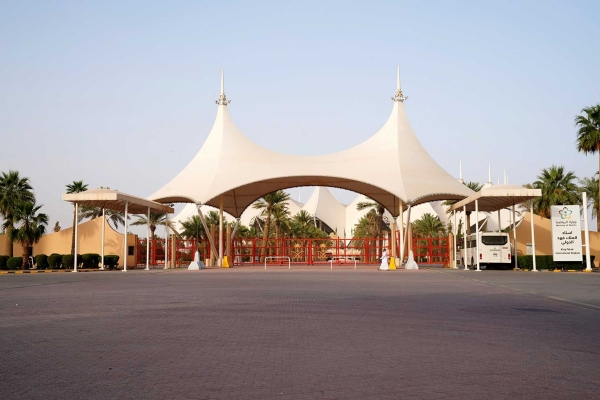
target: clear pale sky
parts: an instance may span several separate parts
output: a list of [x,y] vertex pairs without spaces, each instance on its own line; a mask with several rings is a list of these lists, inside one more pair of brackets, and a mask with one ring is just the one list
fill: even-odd
[[[485,182],[489,162],[495,184],[505,168],[512,184],[532,183],[543,168],[561,164],[581,177],[594,175],[598,168],[598,157],[576,153],[574,118],[582,108],[600,102],[599,1],[426,1],[375,1],[362,3],[347,1],[282,2],[184,1],[172,2],[124,1],[0,1],[0,171],[15,169],[31,179],[38,199],[51,221],[69,227],[73,207],[60,199],[67,183],[83,179],[91,188],[107,186],[145,198],[174,177],[198,153],[215,118],[221,68],[225,70],[230,112],[238,128],[251,139],[273,150],[295,154],[325,154],[354,146],[376,133],[390,115],[396,80],[396,65],[400,65],[409,121],[425,148],[446,170],[457,176],[461,158],[465,180]],[[335,192],[344,203],[353,200],[349,193]],[[312,190],[304,188],[301,193],[305,201]]]

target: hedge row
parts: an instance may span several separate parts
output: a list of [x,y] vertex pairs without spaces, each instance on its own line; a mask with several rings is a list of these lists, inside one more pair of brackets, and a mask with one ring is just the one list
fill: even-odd
[[[35,262],[37,269],[41,270],[50,269],[68,269],[73,268],[74,262],[74,256],[69,254],[65,255],[54,253],[49,256],[42,254],[35,255]],[[91,253],[81,255],[77,254],[77,263],[78,267],[89,268],[96,268],[100,265],[101,257],[99,254]],[[22,265],[22,257],[16,257],[0,256],[0,270],[11,270],[20,269]],[[104,260],[104,266],[113,268],[118,266],[119,256],[115,255],[105,255]]]
[[[541,270],[563,269],[564,270],[581,270],[586,268],[585,259],[581,262],[566,262],[554,261],[552,255],[536,255],[536,269]],[[517,256],[518,267],[522,269],[533,269],[533,255]],[[592,265],[596,256],[590,255]]]

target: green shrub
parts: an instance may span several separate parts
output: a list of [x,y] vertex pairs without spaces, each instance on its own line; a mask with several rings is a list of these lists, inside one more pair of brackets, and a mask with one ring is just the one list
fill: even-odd
[[43,254],[39,254],[35,257],[35,261],[38,269],[44,270],[49,268],[48,257],[47,255]]
[[[536,270],[543,270],[547,269],[550,270],[556,269],[571,270],[581,270],[585,268],[585,257],[583,262],[566,262],[554,261],[552,255],[536,255]],[[533,256],[529,255],[519,256],[517,258],[519,268],[524,269],[533,269]],[[593,263],[595,256],[591,256],[591,262]]]
[[63,256],[59,254],[53,253],[48,257],[48,261],[50,268],[55,269],[60,269],[62,264],[62,260]]
[[83,268],[97,268],[100,261],[100,255],[93,253],[86,253],[88,254],[83,254],[81,258],[83,264]]
[[[64,268],[72,268],[74,264],[74,256],[70,254],[69,254],[62,256],[62,264]],[[77,254],[77,266],[80,267],[82,262],[82,256],[79,254]]]
[[12,257],[8,259],[7,264],[7,269],[9,270],[13,270],[20,269],[22,265],[23,261],[23,258],[21,257]]
[[8,256],[0,256],[0,270],[6,270],[7,268],[7,262],[10,257]]
[[118,266],[119,256],[117,255],[105,255],[104,260],[104,265],[111,268]]

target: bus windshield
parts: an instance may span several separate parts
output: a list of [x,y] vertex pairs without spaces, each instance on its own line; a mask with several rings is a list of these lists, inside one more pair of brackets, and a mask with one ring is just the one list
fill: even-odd
[[482,236],[482,243],[485,245],[503,245],[507,244],[507,236]]

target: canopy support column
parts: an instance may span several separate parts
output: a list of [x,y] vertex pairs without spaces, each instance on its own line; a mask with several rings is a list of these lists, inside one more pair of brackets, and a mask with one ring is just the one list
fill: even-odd
[[479,235],[479,217],[478,204],[478,200],[475,200],[475,209],[476,217],[475,215],[476,221],[476,257],[477,271],[479,272],[481,271],[480,266],[480,262]]
[[105,227],[106,221],[105,214],[105,210],[106,209],[102,208],[102,215],[101,244],[101,263],[100,270],[104,270],[104,265],[105,245]]
[[591,249],[589,236],[587,203],[587,194],[584,190],[582,193],[584,221],[584,234],[585,238],[586,256],[586,267],[585,272],[592,272],[591,263],[591,256],[590,258]]
[[532,245],[533,265],[533,271],[537,273],[536,262],[536,253],[535,246],[534,225],[533,202],[532,200],[530,207],[530,213],[531,227]]
[[453,243],[454,257],[453,264],[453,268],[456,269],[458,268],[457,263],[458,258],[457,251],[457,243],[458,227],[457,222],[456,211],[453,211],[454,221],[454,227],[453,232],[454,230]]
[[515,206],[513,203],[512,208],[512,216],[513,230],[513,234],[514,262],[514,269],[516,270],[520,269],[518,268],[517,243],[517,238],[516,219]]
[[465,220],[463,226],[463,243],[464,257],[462,261],[463,261],[464,265],[464,270],[468,270],[468,265],[467,267],[468,262],[467,260],[468,256],[467,251],[467,242],[468,244],[467,236],[467,232],[466,225],[467,227],[466,214],[466,206],[467,205],[463,206],[463,217]]
[[409,205],[407,209],[407,230],[403,238],[403,250],[406,246],[408,237],[408,231],[410,223],[411,209],[411,205]]
[[128,222],[127,224],[128,216],[128,202],[125,202],[125,206],[124,225],[124,258],[123,262],[124,267],[123,272],[127,272],[127,257],[128,251],[127,240],[127,234]]
[[168,247],[169,227],[169,217],[167,212],[166,216],[165,227],[165,243],[164,247],[165,255],[164,268],[162,269],[168,269],[168,252],[169,254]]
[[150,207],[148,207],[147,214],[147,239],[146,258],[146,266],[145,270],[149,270],[150,247],[150,231],[151,233],[150,226]]
[[[237,232],[237,230],[240,224],[240,217],[236,218],[236,222],[232,231],[230,241],[232,245],[235,238],[235,236]],[[233,253],[234,253],[231,260],[230,259],[231,266],[233,266],[235,262],[237,254],[236,253],[236,248],[234,245],[233,249]]]
[[75,238],[74,255],[74,267],[73,272],[79,272],[77,271],[77,267],[78,239],[78,226],[79,222],[78,207],[78,203],[75,203],[75,230],[74,234]]
[[396,244],[396,239],[395,241],[396,233],[396,224],[395,220],[392,221],[390,225],[391,233],[390,242],[391,240],[391,255],[394,259],[395,258],[397,257]]
[[218,257],[219,257],[218,261],[217,266],[221,267],[223,262],[223,208],[223,195],[220,196],[219,213],[219,250]]
[[498,233],[501,233],[501,211],[499,210],[497,211],[498,221]]
[[398,226],[399,224],[400,236],[400,249],[399,254],[400,258],[400,262],[399,264],[403,263],[404,259],[404,249],[405,251],[404,242],[404,220],[403,209],[403,205],[404,204],[400,203],[399,217],[398,219],[399,221]]
[[205,219],[201,210],[201,206],[197,204],[197,209],[207,237],[208,237],[211,246],[212,252],[212,254],[218,254],[216,250],[216,249],[212,235],[211,235],[206,223]]

